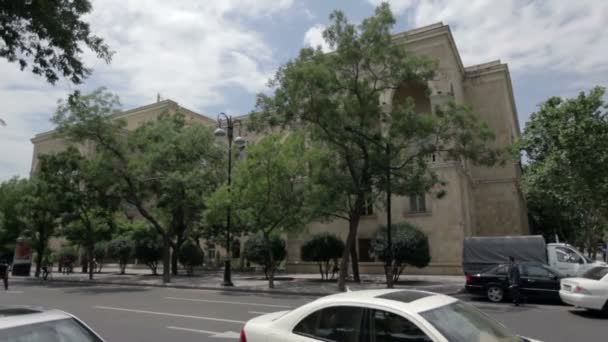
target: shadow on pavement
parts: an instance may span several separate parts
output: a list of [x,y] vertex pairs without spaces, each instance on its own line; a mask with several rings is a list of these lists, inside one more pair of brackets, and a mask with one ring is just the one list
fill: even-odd
[[116,293],[125,293],[140,292],[149,291],[149,288],[139,287],[116,286],[106,285],[102,285],[100,286],[82,286],[65,291],[67,293],[97,294]]
[[584,310],[570,310],[569,312],[575,315],[582,317],[591,319],[604,320],[608,320],[608,315],[598,311]]

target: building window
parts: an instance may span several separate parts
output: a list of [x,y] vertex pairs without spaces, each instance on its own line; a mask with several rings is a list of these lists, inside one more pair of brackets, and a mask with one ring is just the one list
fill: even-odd
[[410,202],[410,213],[422,213],[427,211],[425,195],[423,194],[414,194],[409,196]]
[[371,239],[358,239],[359,253],[359,261],[365,262],[369,262],[373,261],[373,259],[371,251]]
[[374,211],[373,198],[371,193],[368,193],[365,197],[363,206],[362,210],[360,214],[363,216],[368,216],[373,215]]
[[215,245],[213,244],[208,244],[207,248],[208,252],[208,258],[211,262],[212,261],[215,259]]

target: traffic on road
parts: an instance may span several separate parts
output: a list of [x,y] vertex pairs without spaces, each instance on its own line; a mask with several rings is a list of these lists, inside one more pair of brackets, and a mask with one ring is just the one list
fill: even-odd
[[[265,320],[274,312],[277,317],[289,312],[301,312],[298,307],[309,308],[331,305],[332,297],[322,299],[292,295],[274,295],[228,291],[211,291],[148,287],[62,284],[58,283],[42,284],[24,283],[14,283],[11,290],[0,294],[0,303],[4,306],[31,306],[62,310],[71,313],[83,321],[105,341],[239,341],[243,327],[248,342],[256,342],[254,329],[256,319]],[[493,303],[479,297],[464,293],[456,295],[458,300],[443,296],[430,296],[411,300],[408,304],[386,298],[374,301],[382,301],[385,313],[364,314],[367,321],[359,321],[370,334],[372,317],[379,324],[372,327],[382,331],[378,333],[386,337],[393,334],[395,314],[403,318],[416,316],[415,325],[428,335],[426,340],[446,341],[430,333],[446,334],[450,326],[442,327],[435,321],[444,315],[450,316],[448,323],[460,326],[468,321],[460,315],[479,315],[478,310],[483,313],[483,321],[489,324],[484,326],[497,328],[493,331],[528,337],[533,340],[546,341],[600,341],[605,335],[605,328],[608,319],[600,315],[557,303],[538,304],[529,302],[517,308],[507,303]],[[350,294],[346,293],[332,298],[345,302]],[[376,293],[400,293],[401,291],[380,290]],[[361,292],[361,296],[370,298],[374,292]],[[301,321],[308,315],[302,314],[301,318],[289,322]],[[319,332],[323,333],[327,326],[319,326]],[[444,310],[432,311],[444,307],[449,307],[449,311]],[[314,341],[314,339],[300,339],[300,341]],[[351,305],[356,305],[357,301],[352,299]],[[575,329],[568,328],[574,325],[579,328]],[[348,317],[354,317],[350,311]]]

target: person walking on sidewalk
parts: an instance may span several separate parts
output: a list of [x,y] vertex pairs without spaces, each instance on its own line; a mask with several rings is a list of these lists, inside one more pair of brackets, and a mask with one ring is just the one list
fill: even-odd
[[8,290],[8,269],[9,267],[7,262],[5,261],[7,260],[0,260],[0,276],[2,279],[4,284],[5,290]]
[[519,306],[521,301],[520,288],[520,274],[519,265],[515,262],[515,258],[512,256],[510,256],[509,259],[508,279],[509,285],[510,295],[514,305]]

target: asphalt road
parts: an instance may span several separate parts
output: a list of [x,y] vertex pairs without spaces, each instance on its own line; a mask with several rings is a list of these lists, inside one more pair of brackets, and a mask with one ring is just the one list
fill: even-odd
[[[310,297],[302,297],[229,292],[119,286],[78,286],[62,284],[39,285],[35,284],[15,283],[8,292],[0,291],[0,305],[34,305],[61,309],[72,313],[81,318],[108,341],[211,341],[238,341],[238,333],[244,322],[260,314],[289,309],[315,299]],[[545,305],[529,304],[523,307],[513,307],[507,304],[492,304],[461,296],[498,320],[517,333],[545,341],[604,341],[608,335],[608,319],[560,305]]]

